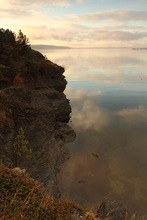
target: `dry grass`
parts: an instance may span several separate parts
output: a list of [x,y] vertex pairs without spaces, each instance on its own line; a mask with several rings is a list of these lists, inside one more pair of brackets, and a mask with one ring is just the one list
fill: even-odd
[[73,214],[82,210],[78,205],[72,202],[68,201],[62,201],[54,198],[50,196],[45,195],[44,190],[40,184],[36,181],[29,178],[23,173],[17,172],[5,167],[1,163],[0,168],[0,196],[1,200],[0,207],[0,219],[3,220],[9,219],[10,220],[20,219],[27,220],[49,220],[47,219],[53,220],[57,219],[58,220],[69,220]]
[[97,218],[95,218],[95,214],[90,210],[91,211],[86,211],[85,216],[86,220],[97,220]]
[[136,214],[134,214],[131,218],[131,220],[147,220],[147,217],[145,216],[139,216]]

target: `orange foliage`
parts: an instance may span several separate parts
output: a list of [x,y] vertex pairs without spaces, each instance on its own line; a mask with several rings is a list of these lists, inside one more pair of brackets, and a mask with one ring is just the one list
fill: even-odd
[[6,114],[2,111],[0,111],[0,127],[6,120],[7,122],[7,119]]
[[5,104],[10,102],[9,96],[3,91],[0,91],[0,103],[5,105]]
[[10,126],[12,124],[12,120],[11,120],[7,117],[5,112],[4,111],[0,111],[0,127],[2,127],[5,122],[9,123]]
[[13,82],[14,85],[17,86],[23,86],[24,84],[24,79],[21,75],[17,74],[14,79]]

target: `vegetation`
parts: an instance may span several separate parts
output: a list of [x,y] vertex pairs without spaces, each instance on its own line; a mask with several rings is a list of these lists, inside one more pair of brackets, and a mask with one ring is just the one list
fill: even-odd
[[27,73],[28,66],[30,66],[31,58],[31,49],[28,38],[23,34],[21,30],[19,30],[19,32],[17,36],[11,31],[9,29],[5,30],[1,28],[0,31],[0,82],[0,86],[3,88],[9,86],[13,83],[17,86],[23,85],[24,81],[23,77],[21,76],[25,73]]
[[[78,219],[77,216],[85,214],[81,207],[73,202],[69,201],[62,201],[54,198],[45,194],[43,187],[36,181],[30,178],[20,170],[19,173],[17,170],[13,169],[6,168],[4,165],[0,164],[0,196],[1,200],[0,205],[0,219],[2,220],[6,219],[13,220],[15,219],[20,220],[20,219],[27,220],[63,220]],[[89,220],[93,220],[92,215],[87,213],[85,219]]]
[[23,128],[20,128],[18,131],[18,132],[16,136],[13,144],[14,152],[15,156],[14,156],[16,159],[16,165],[17,167],[17,162],[18,158],[23,158],[30,159],[32,154],[32,150],[29,146],[29,142],[26,138],[25,136],[25,132]]
[[[7,168],[2,164],[0,164],[0,219],[3,220],[76,220],[80,219],[87,220],[96,220],[95,215],[92,211],[87,211],[82,209],[79,205],[72,201],[63,201],[54,198],[46,194],[44,189],[39,182],[35,180],[30,178],[25,174],[23,170],[14,168],[14,169]],[[134,215],[127,220],[146,220],[147,218],[145,216],[143,217],[134,214]]]
[[49,61],[46,56],[44,56],[40,53],[31,49],[31,47],[29,43],[29,39],[27,38],[25,34],[24,35],[20,29],[18,34],[19,35],[17,35],[8,29],[5,30],[1,28],[0,31],[0,87],[3,88],[9,87],[11,85],[20,86],[24,86],[26,78],[27,79],[28,79],[28,75],[30,75],[30,77],[37,78],[44,70],[46,67],[51,73],[52,69],[54,72],[56,67],[58,70],[58,66]]
[[26,37],[27,36],[23,34],[21,30],[20,29],[18,35],[15,40],[16,44],[16,48],[17,46],[18,48],[19,49],[21,54],[28,54],[29,53],[31,48],[29,43],[29,39]]
[[14,48],[21,54],[25,54],[29,52],[30,51],[30,47],[28,38],[23,34],[21,30],[19,30],[18,36],[14,35],[16,34],[14,33],[8,29],[5,30],[1,28],[0,31],[0,51],[1,56],[7,54],[7,50],[9,49],[9,50],[13,48]]
[[141,216],[136,215],[138,214],[134,214],[131,218],[131,220],[147,220],[147,219],[144,215],[143,217]]

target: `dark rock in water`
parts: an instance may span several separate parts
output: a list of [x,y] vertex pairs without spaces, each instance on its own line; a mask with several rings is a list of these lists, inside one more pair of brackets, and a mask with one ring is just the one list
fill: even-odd
[[[11,54],[8,65],[0,64],[0,144],[0,160],[9,163],[14,167],[15,166],[25,168],[31,177],[35,178],[41,182],[46,188],[49,193],[57,197],[60,195],[57,184],[56,174],[60,171],[62,163],[64,163],[69,157],[69,152],[68,147],[63,144],[74,140],[75,136],[75,132],[67,124],[70,119],[71,108],[69,100],[66,97],[63,92],[66,86],[67,82],[63,76],[64,68],[55,64],[50,61],[45,59],[43,55],[37,51],[31,50],[30,57],[31,55],[31,61],[26,61],[23,57]],[[32,155],[31,160],[21,158],[17,160],[17,165],[15,162],[13,143],[18,131],[20,128],[24,128],[26,138],[29,142],[29,145],[32,149]]]
[[122,204],[115,201],[113,201],[108,198],[105,199],[105,200],[100,206],[97,212],[96,218],[108,220],[123,220],[127,219],[128,213],[126,207]]
[[79,180],[78,183],[81,184],[86,183],[86,181],[84,180]]

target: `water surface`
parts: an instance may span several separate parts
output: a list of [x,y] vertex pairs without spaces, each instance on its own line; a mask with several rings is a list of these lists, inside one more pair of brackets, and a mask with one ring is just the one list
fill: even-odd
[[133,212],[137,212],[140,214],[147,214],[147,119],[147,51],[126,49],[117,50],[113,49],[89,49],[71,49],[67,50],[52,50],[42,52],[51,60],[56,63],[65,67],[65,74],[68,84],[65,92],[69,100],[70,98],[72,109],[72,121],[70,122],[77,135],[76,141],[70,144],[71,158],[65,163],[59,176],[61,193],[63,199],[72,199],[91,209],[97,209],[100,203],[107,197],[117,200],[127,205],[128,209]]

